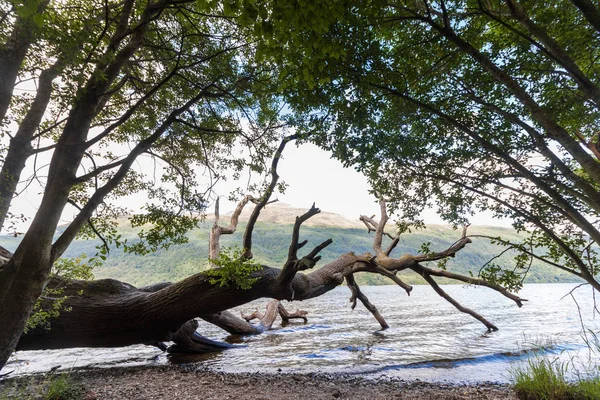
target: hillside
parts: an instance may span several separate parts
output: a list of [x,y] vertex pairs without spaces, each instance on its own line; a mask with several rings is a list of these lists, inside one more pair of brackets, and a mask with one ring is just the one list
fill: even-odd
[[[137,286],[166,281],[176,281],[207,268],[208,238],[213,219],[210,214],[198,228],[189,233],[189,243],[143,256],[125,254],[119,249],[113,249],[103,265],[94,270],[95,278],[115,278]],[[333,213],[323,212],[304,223],[300,236],[308,241],[307,249],[329,238],[333,238],[333,243],[323,251],[321,265],[334,259],[343,253],[352,251],[358,253],[372,251],[372,237],[358,220],[354,221]],[[259,262],[272,266],[282,266],[286,257],[295,217],[305,211],[280,204],[271,204],[264,210],[254,232],[253,253]],[[430,242],[432,251],[448,248],[459,236],[459,232],[447,226],[431,225],[426,230],[404,235],[393,254],[411,253],[415,254],[423,242]],[[485,239],[476,239],[447,263],[447,268],[455,272],[466,274],[470,271],[476,273],[483,264],[500,251],[500,247],[492,245]],[[539,282],[566,282],[577,281],[573,276],[536,262],[532,267],[525,281],[530,283]],[[486,226],[470,226],[469,233],[503,237],[517,242],[522,238],[511,229]],[[73,242],[64,257],[73,257],[83,254],[94,255],[99,241],[79,241]],[[249,210],[242,214],[240,226],[235,234],[222,236],[222,246],[240,245]],[[363,274],[357,278],[361,284],[390,284],[388,280],[372,274]],[[124,218],[119,227],[123,238],[135,240],[136,232]],[[0,237],[0,245],[14,251],[20,238]],[[411,283],[422,283],[422,279],[412,272],[402,278]],[[497,262],[507,267],[512,265],[510,254],[506,254]]]

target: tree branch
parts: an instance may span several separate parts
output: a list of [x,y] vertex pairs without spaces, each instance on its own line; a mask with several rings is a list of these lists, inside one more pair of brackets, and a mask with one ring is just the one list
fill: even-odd
[[489,331],[497,331],[498,329],[496,326],[474,311],[468,308],[464,307],[445,292],[425,270],[420,271],[415,270],[420,273],[423,277],[438,294],[439,295],[450,303],[461,312],[466,313],[470,315],[481,322],[487,327]]
[[375,318],[380,324],[382,330],[388,329],[389,326],[383,317],[379,312],[377,308],[373,305],[360,289],[354,278],[353,274],[351,274],[346,276],[346,280],[349,287],[352,293],[350,300],[352,304],[351,309],[352,307],[353,311],[356,305],[356,299],[360,300],[367,310],[372,313]]
[[277,184],[279,177],[277,173],[277,166],[287,143],[300,137],[297,133],[283,138],[277,150],[274,155],[271,165],[270,173],[271,175],[271,181],[264,193],[260,198],[249,219],[246,228],[243,239],[243,256],[248,259],[253,257],[251,249],[252,247],[252,233],[261,211],[267,204]]
[[189,100],[181,107],[172,111],[154,133],[137,144],[123,161],[122,165],[110,180],[103,186],[96,190],[77,216],[59,237],[52,246],[52,256],[54,260],[59,257],[63,253],[82,227],[91,216],[99,204],[103,201],[104,197],[117,187],[123,180],[136,158],[150,148],[158,140],[162,137],[177,117],[196,103],[207,94],[202,91]]

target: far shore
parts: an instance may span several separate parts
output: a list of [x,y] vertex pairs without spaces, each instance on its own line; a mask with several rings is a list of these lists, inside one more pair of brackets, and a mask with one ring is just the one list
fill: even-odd
[[[491,383],[467,384],[426,383],[417,380],[409,381],[391,378],[367,379],[356,375],[333,374],[239,373],[226,373],[189,366],[135,367],[86,370],[68,372],[68,378],[73,390],[77,392],[76,398],[88,400],[115,399],[143,400],[152,399],[253,399],[258,400],[283,399],[287,400],[300,399],[365,399],[372,400],[395,399],[502,399],[513,400],[517,399],[514,390],[508,385]],[[0,399],[22,399],[35,398],[43,390],[43,385],[49,380],[48,375],[40,374],[13,378],[7,377],[0,381]]]

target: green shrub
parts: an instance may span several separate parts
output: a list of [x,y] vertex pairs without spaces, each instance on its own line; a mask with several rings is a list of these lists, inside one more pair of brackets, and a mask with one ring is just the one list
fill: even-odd
[[233,285],[238,288],[243,289],[249,289],[259,279],[250,277],[252,273],[260,270],[263,267],[255,261],[246,259],[242,257],[243,252],[238,247],[232,248],[223,248],[216,259],[210,260],[217,268],[207,270],[203,273],[211,278],[209,280],[210,284],[218,285],[222,287]]

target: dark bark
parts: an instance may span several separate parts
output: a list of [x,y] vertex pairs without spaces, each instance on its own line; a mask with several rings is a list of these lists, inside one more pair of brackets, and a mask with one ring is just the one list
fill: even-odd
[[[5,43],[0,47],[0,124],[3,124],[10,104],[17,77],[26,55],[35,39],[36,32],[38,31],[33,21],[31,16],[24,18],[17,16],[11,34]],[[40,2],[38,6],[37,13],[43,13],[49,1],[45,0]]]
[[196,320],[191,320],[182,325],[182,326],[170,339],[175,343],[166,349],[170,353],[204,353],[224,350],[234,347],[233,345],[226,343],[214,341],[199,335],[196,331],[198,324]]
[[[287,291],[279,286],[276,278],[280,270],[266,267],[256,275],[261,279],[250,289],[243,290],[212,285],[201,273],[154,292],[140,290],[130,285],[110,279],[87,282],[76,281],[70,284],[68,292],[74,294],[83,289],[83,296],[73,295],[64,304],[72,308],[72,312],[63,312],[60,317],[51,322],[51,329],[38,328],[29,332],[20,339],[17,349],[21,350],[32,349],[76,347],[80,346],[97,347],[125,346],[131,344],[170,341],[183,324],[196,317],[208,316],[209,321],[211,315],[262,297],[284,298]],[[312,297],[311,291],[297,289],[306,298]],[[299,276],[300,287],[308,289]]]
[[202,319],[217,326],[231,334],[244,335],[252,335],[261,333],[262,330],[242,319],[234,315],[228,311],[223,311],[215,314],[205,315],[201,316]]
[[52,81],[57,77],[59,69],[57,64],[42,72],[38,81],[38,88],[36,92],[36,97],[14,136],[11,140],[4,162],[0,171],[0,231],[3,229],[6,218],[19,181],[27,160],[33,153],[31,142],[41,121],[50,100],[52,89]]
[[598,5],[590,0],[572,0],[573,4],[581,11],[584,16],[593,27],[600,33],[600,12],[597,7]]

